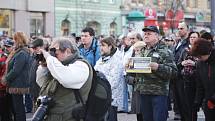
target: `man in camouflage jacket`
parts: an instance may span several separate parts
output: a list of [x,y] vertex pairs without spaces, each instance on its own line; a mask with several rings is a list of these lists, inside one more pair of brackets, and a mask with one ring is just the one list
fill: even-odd
[[144,33],[144,40],[146,44],[146,46],[142,51],[142,56],[145,57],[151,57],[151,63],[148,65],[151,67],[152,73],[145,73],[140,75],[142,79],[137,83],[137,88],[140,92],[141,96],[141,109],[143,113],[144,121],[166,121],[168,116],[168,112],[167,99],[169,88],[169,82],[172,77],[176,72],[177,70],[176,66],[174,62],[174,58],[172,53],[168,48],[163,42],[159,40],[159,30],[154,26],[149,26],[143,29]]

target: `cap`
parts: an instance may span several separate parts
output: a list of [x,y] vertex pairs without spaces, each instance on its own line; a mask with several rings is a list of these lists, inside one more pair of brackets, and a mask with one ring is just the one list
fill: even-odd
[[157,27],[155,26],[148,26],[142,29],[142,31],[146,32],[147,31],[151,31],[155,32],[159,34],[160,33]]
[[43,40],[39,38],[38,38],[34,40],[29,44],[29,47],[32,48],[43,46]]
[[12,47],[14,44],[13,40],[9,38],[5,38],[3,41],[3,45],[5,46]]

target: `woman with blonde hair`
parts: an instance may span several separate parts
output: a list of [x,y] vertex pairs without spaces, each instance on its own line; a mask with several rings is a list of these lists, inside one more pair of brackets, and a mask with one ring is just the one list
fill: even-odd
[[10,54],[6,61],[6,73],[3,80],[5,85],[9,86],[8,87],[8,93],[11,94],[13,111],[14,119],[16,121],[26,121],[25,108],[24,109],[23,98],[23,94],[29,93],[29,89],[28,74],[30,66],[30,53],[27,47],[28,41],[28,40],[24,32],[16,32],[13,37],[15,43],[15,47],[13,51]]

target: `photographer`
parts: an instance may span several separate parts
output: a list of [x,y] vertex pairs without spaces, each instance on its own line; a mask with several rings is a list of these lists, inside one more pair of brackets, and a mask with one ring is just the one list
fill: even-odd
[[[43,96],[41,101],[40,110],[38,109],[33,118],[33,121],[40,121],[43,117],[41,113],[46,113],[45,121],[76,121],[72,115],[72,111],[75,107],[82,105],[76,103],[76,99],[74,93],[72,93],[72,89],[78,89],[84,101],[86,101],[91,87],[92,73],[92,69],[87,62],[83,62],[82,60],[77,60],[81,58],[78,50],[74,43],[71,42],[71,40],[64,38],[58,38],[52,42],[49,53],[45,50],[41,50],[42,53],[47,63],[47,67],[43,65],[39,65],[37,72],[37,83],[41,86],[40,97]],[[51,54],[54,55],[55,56],[51,56]]]

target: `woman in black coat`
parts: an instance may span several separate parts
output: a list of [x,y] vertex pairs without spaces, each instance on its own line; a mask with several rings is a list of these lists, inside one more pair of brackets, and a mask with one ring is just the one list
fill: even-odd
[[215,121],[215,49],[211,46],[213,46],[210,41],[200,38],[194,43],[194,45],[191,49],[192,55],[198,58],[199,60],[199,62],[197,64],[197,72],[196,77],[197,75],[197,80],[196,82],[197,84],[195,102],[195,108],[198,109],[202,104],[202,106],[205,116],[206,121]]
[[188,36],[189,40],[189,44],[187,48],[186,48],[182,51],[181,55],[177,64],[178,69],[181,80],[179,81],[183,81],[183,94],[184,92],[182,99],[180,100],[184,102],[182,104],[181,102],[181,107],[183,107],[181,112],[182,121],[197,121],[197,111],[192,109],[193,108],[192,105],[193,105],[196,91],[196,72],[195,74],[196,68],[196,64],[198,59],[190,54],[190,49],[194,44],[195,41],[199,38],[200,34],[197,32],[190,32]]
[[23,102],[23,94],[29,93],[29,83],[28,79],[29,75],[28,76],[30,65],[30,53],[28,47],[27,49],[28,40],[26,36],[23,32],[16,32],[14,35],[15,47],[14,51],[11,52],[7,59],[6,64],[6,74],[3,80],[4,80],[4,82],[8,87],[8,93],[11,94],[13,111],[15,121],[26,121],[25,108]]

